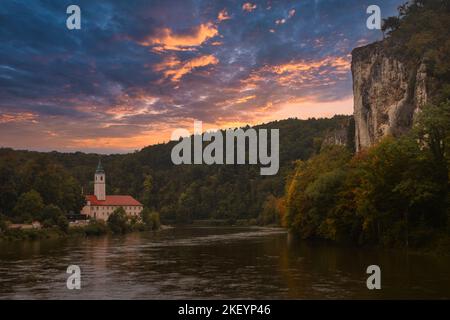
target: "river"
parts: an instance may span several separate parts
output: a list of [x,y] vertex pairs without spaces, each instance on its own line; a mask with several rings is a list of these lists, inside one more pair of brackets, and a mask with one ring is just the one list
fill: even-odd
[[[450,258],[409,254],[403,251],[372,249],[330,245],[329,243],[311,243],[298,240],[282,229],[274,228],[240,227],[178,227],[151,233],[135,233],[122,236],[110,236],[91,238],[4,243],[0,243],[0,299],[173,299],[186,298],[209,299],[213,298],[296,299],[355,299],[450,298]],[[375,264],[381,267],[381,290],[368,290],[366,286],[366,267]],[[78,265],[81,269],[81,290],[68,290],[66,286],[68,265]]]

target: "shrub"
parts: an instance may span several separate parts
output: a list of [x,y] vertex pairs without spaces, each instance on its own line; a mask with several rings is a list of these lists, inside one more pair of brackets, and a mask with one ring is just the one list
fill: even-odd
[[98,236],[103,235],[107,233],[108,232],[108,228],[106,224],[103,221],[91,220],[88,225],[84,227],[84,232],[86,235],[87,236],[93,236],[91,235]]
[[119,234],[123,234],[130,230],[130,226],[125,210],[121,207],[117,209],[116,209],[109,217],[107,221],[108,226],[111,230],[114,233]]
[[160,228],[160,217],[159,213],[155,211],[151,211],[150,209],[146,208],[141,212],[141,217],[144,224],[148,230],[156,230]]
[[54,205],[47,205],[42,211],[41,216],[40,214],[40,219],[43,223],[44,228],[48,228],[50,227],[57,226],[61,231],[66,232],[67,232],[69,225],[69,223],[63,212],[62,212],[60,208]]
[[14,216],[18,222],[30,222],[34,219],[38,218],[41,212],[44,207],[43,201],[41,196],[36,190],[32,190],[26,193],[22,193],[17,202],[13,210]]

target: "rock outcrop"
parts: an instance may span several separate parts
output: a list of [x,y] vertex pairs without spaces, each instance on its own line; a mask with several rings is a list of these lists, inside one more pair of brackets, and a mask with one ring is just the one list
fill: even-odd
[[355,137],[355,146],[357,151],[372,145],[386,135],[398,136],[411,128],[415,115],[428,100],[427,85],[427,76],[425,63],[413,66],[402,58],[389,53],[384,49],[382,41],[366,46],[354,49],[352,53],[352,66],[354,101]]
[[351,117],[342,117],[342,119],[336,124],[335,128],[329,130],[325,135],[321,146],[322,148],[328,146],[333,145],[337,145],[346,146],[353,150],[354,142],[354,131],[355,133],[354,119]]

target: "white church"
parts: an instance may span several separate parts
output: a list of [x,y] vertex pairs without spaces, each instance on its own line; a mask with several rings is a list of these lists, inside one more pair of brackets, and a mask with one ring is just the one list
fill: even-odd
[[92,219],[103,220],[107,220],[110,214],[114,212],[117,208],[122,207],[128,216],[139,216],[143,208],[142,204],[131,196],[127,195],[106,195],[106,186],[105,184],[106,176],[100,160],[99,161],[94,178],[94,195],[86,195],[86,204],[80,213]]

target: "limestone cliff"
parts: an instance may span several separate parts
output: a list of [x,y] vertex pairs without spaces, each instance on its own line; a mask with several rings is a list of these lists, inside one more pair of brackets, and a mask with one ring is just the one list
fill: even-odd
[[412,65],[400,57],[390,54],[383,46],[382,41],[369,45],[354,49],[352,53],[352,66],[354,101],[355,139],[355,146],[357,151],[376,142],[381,138],[387,135],[397,136],[411,128],[415,114],[426,102],[428,97],[427,88],[427,76],[425,64],[421,63]]

